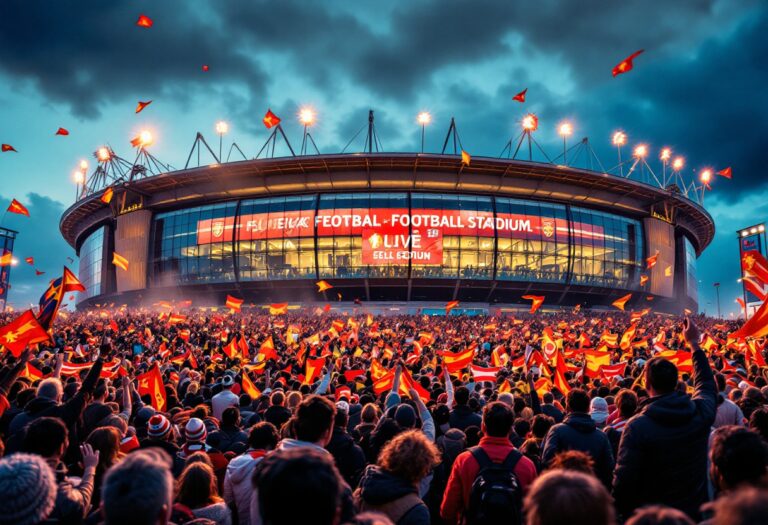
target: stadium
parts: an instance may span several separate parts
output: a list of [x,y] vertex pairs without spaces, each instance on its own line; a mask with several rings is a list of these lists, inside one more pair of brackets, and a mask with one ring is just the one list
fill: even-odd
[[[206,147],[216,162],[173,171],[141,148],[132,166],[105,147],[96,152],[98,166],[78,200],[62,216],[59,230],[80,256],[79,277],[88,290],[78,298],[78,307],[106,304],[148,304],[154,301],[191,301],[196,305],[222,305],[227,294],[243,298],[247,304],[336,302],[403,303],[407,309],[455,300],[487,310],[528,306],[522,295],[545,295],[545,307],[603,307],[630,292],[636,292],[627,307],[673,312],[697,308],[696,259],[713,239],[715,223],[703,207],[675,184],[655,184],[642,180],[560,164],[524,160],[511,157],[462,159],[461,154],[389,153],[374,150],[375,140],[366,139],[366,153],[306,155],[307,128],[300,155],[221,162],[199,133],[191,154]],[[334,289],[318,294],[315,282],[330,281]],[[126,270],[113,265],[114,252],[130,263]],[[279,126],[264,146],[274,151]],[[527,137],[524,130],[517,149]],[[121,163],[127,175],[119,174]]]

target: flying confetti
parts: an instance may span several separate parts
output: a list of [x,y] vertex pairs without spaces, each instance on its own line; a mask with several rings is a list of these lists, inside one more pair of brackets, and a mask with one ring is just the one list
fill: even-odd
[[461,163],[464,165],[469,166],[471,161],[471,155],[468,153],[466,151],[462,150],[461,155]]

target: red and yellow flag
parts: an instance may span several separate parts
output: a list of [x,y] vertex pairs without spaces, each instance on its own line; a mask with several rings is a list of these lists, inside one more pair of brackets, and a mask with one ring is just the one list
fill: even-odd
[[320,375],[322,371],[323,366],[325,365],[326,360],[325,356],[320,358],[312,359],[307,359],[306,363],[304,384],[311,385]]
[[129,267],[129,262],[127,259],[116,252],[113,252],[113,259],[112,264],[120,268],[125,271],[128,271]]
[[624,311],[626,303],[631,299],[632,295],[631,293],[621,297],[613,302],[612,301],[612,305],[621,310]]
[[32,310],[27,310],[10,323],[0,328],[0,344],[4,348],[11,352],[14,357],[18,358],[27,346],[48,340],[49,336],[45,329],[40,325]]
[[657,264],[659,255],[660,254],[659,250],[656,250],[654,255],[651,256],[646,259],[647,267],[647,269],[651,269]]
[[107,187],[104,192],[100,198],[100,201],[106,204],[110,203],[113,197],[114,193],[114,191],[112,187]]
[[135,113],[139,113],[145,109],[148,105],[152,103],[152,99],[148,101],[139,101],[136,108]]
[[623,74],[633,69],[633,60],[642,53],[645,51],[642,49],[633,53],[627,57],[619,63],[613,68],[612,73],[613,77],[616,77],[618,75]]
[[316,283],[316,285],[318,288],[318,293],[320,293],[333,288],[333,286],[326,281],[325,280],[321,280]]
[[269,311],[270,315],[282,315],[287,314],[288,310],[288,303],[274,303],[269,305]]
[[0,257],[0,267],[7,266],[11,265],[13,260],[12,253],[13,252],[7,251],[1,256]]
[[530,315],[534,313],[541,307],[545,300],[545,296],[529,295],[525,295],[521,297],[523,299],[532,301],[531,307],[529,311]]
[[611,365],[611,353],[588,350],[584,350],[585,366],[585,373],[587,376],[592,378],[599,377],[600,373],[600,367],[604,365]]
[[459,304],[460,302],[457,300],[447,302],[445,307],[446,311],[446,315],[450,313],[452,309],[456,308]]
[[244,301],[244,299],[237,298],[231,295],[227,295],[225,303],[225,307],[231,309],[229,310],[239,312],[241,311],[241,307]]
[[451,373],[457,373],[469,366],[474,358],[476,349],[476,345],[472,345],[466,350],[458,352],[451,352],[447,351],[443,353],[443,362],[446,369]]
[[469,166],[471,161],[471,155],[467,152],[463,150],[461,152],[461,163],[464,165]]
[[268,109],[268,110],[263,118],[263,122],[266,128],[269,129],[273,127],[278,125],[282,120],[270,110],[272,109]]
[[31,216],[27,208],[23,205],[16,199],[14,198],[9,205],[7,209],[8,212],[23,215],[29,217]]
[[242,375],[241,385],[244,392],[250,396],[253,401],[261,397],[261,391],[257,388],[248,375],[247,370],[243,370]]
[[149,395],[154,409],[161,412],[165,410],[167,404],[164,385],[161,372],[156,362],[153,367],[145,373],[137,376],[138,385],[137,390],[140,395]]
[[[138,27],[147,28],[151,28],[153,25],[153,20],[149,17],[145,15],[141,14],[137,20],[136,24]],[[137,110],[137,114],[139,111],[141,110]]]
[[259,353],[264,356],[265,361],[269,359],[278,360],[278,357],[275,349],[273,337],[270,335],[261,345],[259,349]]

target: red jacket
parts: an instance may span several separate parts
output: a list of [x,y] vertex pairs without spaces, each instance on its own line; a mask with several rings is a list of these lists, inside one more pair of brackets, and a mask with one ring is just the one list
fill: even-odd
[[[479,472],[479,465],[470,451],[464,451],[455,459],[442,502],[440,512],[441,517],[450,525],[458,524],[463,522],[463,514],[468,507],[472,485]],[[514,448],[507,437],[483,437],[478,444],[488,455],[491,460],[496,463],[501,463]],[[524,495],[526,494],[537,475],[534,463],[524,455],[518,462],[514,470]]]

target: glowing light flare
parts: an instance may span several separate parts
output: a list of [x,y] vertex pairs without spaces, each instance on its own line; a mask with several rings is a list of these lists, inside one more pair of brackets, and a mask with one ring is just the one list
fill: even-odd
[[765,226],[761,224],[761,225],[758,226],[758,231],[760,232],[764,232],[765,230]]
[[85,181],[85,176],[83,172],[79,170],[75,170],[73,173],[73,179],[77,184],[81,184]]
[[112,155],[108,147],[99,147],[96,153],[97,159],[101,162],[106,162],[110,160]]
[[524,130],[529,131],[535,131],[538,127],[538,119],[536,115],[532,114],[527,114],[522,120],[522,126]]
[[80,170],[85,171],[88,169],[88,162],[85,160],[81,160],[79,164],[79,166]]
[[668,161],[671,157],[671,153],[672,153],[670,148],[663,148],[661,151],[660,155],[660,159],[663,161]]
[[684,167],[685,161],[683,157],[679,156],[673,160],[672,165],[673,170],[678,171],[679,171]]
[[707,168],[703,170],[702,170],[699,177],[700,182],[704,184],[704,185],[708,187],[712,179],[713,173],[711,169]]
[[417,121],[420,125],[424,126],[430,124],[432,119],[431,114],[425,111],[421,112],[417,115]]
[[220,121],[216,123],[215,127],[216,133],[222,135],[227,133],[229,129],[229,126],[227,122],[223,121]]
[[313,109],[308,107],[300,108],[299,115],[299,121],[305,126],[310,126],[314,123],[316,118],[316,114]]
[[624,132],[618,131],[613,134],[612,138],[612,142],[614,146],[622,146],[626,144],[627,138],[626,134]]
[[559,125],[558,129],[558,133],[562,136],[566,137],[572,135],[573,131],[573,127],[571,123],[567,122],[564,122]]
[[152,133],[148,130],[142,130],[139,135],[139,144],[143,147],[149,146],[154,142],[154,138]]
[[637,157],[638,158],[645,158],[648,154],[648,146],[644,144],[639,144],[634,148],[633,152],[633,156]]

